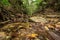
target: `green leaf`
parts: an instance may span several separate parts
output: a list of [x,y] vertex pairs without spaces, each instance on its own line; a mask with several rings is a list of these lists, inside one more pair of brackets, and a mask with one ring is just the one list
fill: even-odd
[[4,5],[10,5],[9,1],[7,0],[3,0],[0,2]]

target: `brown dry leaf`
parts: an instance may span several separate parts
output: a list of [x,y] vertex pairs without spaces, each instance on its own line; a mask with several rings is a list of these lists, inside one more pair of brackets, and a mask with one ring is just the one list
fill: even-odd
[[14,26],[21,23],[10,23],[12,24],[8,24],[3,27],[5,28],[7,28],[16,27]]
[[13,23],[5,25],[3,28],[3,29],[8,28],[13,28],[17,26],[17,27],[22,28],[20,27],[29,28],[29,23],[24,23],[16,22],[18,23]]
[[22,23],[23,26],[27,28],[29,28],[29,22],[25,22],[27,23]]
[[46,18],[41,17],[37,16],[33,16],[35,17],[32,17],[29,19],[35,22],[47,23],[45,22],[47,22]]
[[54,28],[54,26],[50,24],[47,24],[47,27],[50,28]]
[[33,39],[36,40],[41,40],[39,38],[35,38],[37,39]]
[[5,38],[6,36],[5,32],[0,32],[0,38]]
[[57,18],[47,18],[47,20],[56,22],[60,19]]
[[27,34],[27,37],[30,37],[34,38],[39,35],[34,33],[32,34]]
[[49,30],[50,29],[46,26],[45,25],[45,30]]
[[55,24],[56,28],[60,29],[60,22],[59,22]]
[[22,33],[21,36],[24,36],[26,34]]

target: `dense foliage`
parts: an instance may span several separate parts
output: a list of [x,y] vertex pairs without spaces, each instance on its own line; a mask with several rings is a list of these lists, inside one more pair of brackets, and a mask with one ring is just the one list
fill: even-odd
[[10,4],[8,0],[1,0],[1,2],[2,4],[7,6],[8,5],[9,7]]
[[39,5],[43,0],[22,0],[23,4],[23,6],[28,14],[31,15],[33,14],[31,13],[34,13],[37,9]]

